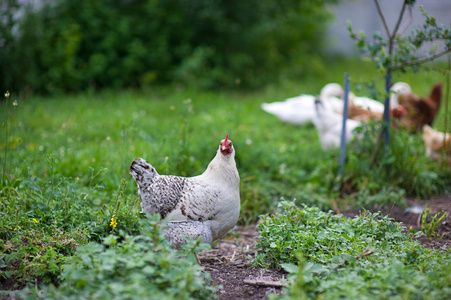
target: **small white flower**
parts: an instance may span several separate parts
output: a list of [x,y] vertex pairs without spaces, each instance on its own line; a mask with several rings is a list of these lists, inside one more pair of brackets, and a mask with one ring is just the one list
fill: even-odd
[[280,174],[284,174],[285,172],[286,165],[285,164],[281,164],[279,167],[279,172]]

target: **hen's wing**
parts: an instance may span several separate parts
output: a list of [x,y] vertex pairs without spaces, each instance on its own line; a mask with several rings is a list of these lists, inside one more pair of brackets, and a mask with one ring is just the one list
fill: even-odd
[[143,159],[138,158],[133,161],[130,167],[130,172],[137,183],[138,187],[138,191],[141,201],[142,212],[159,213],[163,218],[174,209],[179,202],[182,195],[186,180],[186,178],[177,176],[167,175],[162,176],[158,174],[153,166]]
[[142,194],[141,199],[141,205],[144,212],[148,211],[153,213],[157,212],[160,213],[163,219],[174,209],[179,202],[182,196],[186,180],[186,178],[175,176],[168,175],[159,176],[151,186]]

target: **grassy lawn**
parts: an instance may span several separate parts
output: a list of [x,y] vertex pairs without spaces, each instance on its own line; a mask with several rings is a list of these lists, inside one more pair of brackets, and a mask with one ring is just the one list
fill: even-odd
[[[123,230],[131,234],[139,234],[140,207],[135,184],[127,169],[134,158],[141,157],[150,162],[160,174],[192,176],[202,173],[215,154],[220,141],[228,132],[237,152],[236,160],[241,179],[242,210],[239,222],[243,224],[255,222],[261,214],[273,211],[281,197],[326,209],[333,208],[331,198],[336,198],[341,208],[353,201],[340,199],[323,181],[331,182],[335,176],[334,169],[328,169],[338,158],[337,152],[326,153],[321,149],[316,130],[313,126],[297,127],[282,123],[259,108],[262,102],[279,101],[302,93],[317,94],[323,85],[330,82],[343,82],[343,72],[349,72],[353,81],[369,80],[379,76],[369,64],[347,60],[339,60],[326,63],[316,75],[299,78],[287,78],[282,83],[251,92],[229,91],[200,91],[186,87],[149,87],[140,91],[108,91],[47,97],[11,98],[1,103],[1,139],[2,175],[0,221],[0,262],[2,285],[10,287],[13,279],[18,287],[37,278],[47,283],[55,282],[66,257],[72,255],[76,247]],[[445,80],[445,76],[439,72],[424,70],[417,73],[395,74],[393,81],[407,81],[418,95],[426,95],[436,82]],[[433,127],[444,131],[445,111],[443,106]],[[418,134],[410,138],[421,144],[421,138]],[[382,80],[377,83],[378,87],[384,86]],[[112,227],[112,218],[118,223]],[[418,146],[421,153],[425,150]]]

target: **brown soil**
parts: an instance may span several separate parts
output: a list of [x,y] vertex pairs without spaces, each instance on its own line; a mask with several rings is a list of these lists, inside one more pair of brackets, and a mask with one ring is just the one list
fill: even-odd
[[[210,274],[214,283],[224,288],[218,291],[219,299],[229,300],[240,299],[252,300],[257,299],[267,299],[267,293],[280,293],[282,288],[277,286],[280,281],[286,279],[286,272],[269,270],[253,267],[249,258],[256,256],[255,247],[257,235],[255,225],[246,227],[238,226],[233,232],[228,235],[226,239],[220,240],[212,245],[212,250],[200,253],[199,257],[202,264]],[[440,212],[447,212],[448,216],[444,219],[436,230],[437,236],[430,239],[425,236],[417,237],[418,242],[426,247],[445,250],[442,247],[451,247],[451,195],[447,195],[425,201],[408,199],[407,203],[409,207],[418,206],[431,208],[431,215]],[[417,231],[421,229],[421,214],[406,211],[405,208],[394,206],[389,209],[381,209],[375,206],[369,211],[374,212],[380,211],[400,223],[408,229]],[[347,211],[342,214],[351,217],[359,215],[360,211]]]
[[[256,255],[255,247],[257,236],[255,225],[246,227],[238,226],[232,232],[228,234],[226,239],[219,240],[212,245],[212,250],[201,252],[199,256],[201,263],[210,274],[213,282],[218,286],[224,287],[218,291],[219,299],[267,299],[266,293],[280,293],[281,287],[271,286],[271,284],[277,285],[280,281],[285,279],[286,272],[270,270],[258,268],[253,266],[249,258]],[[265,286],[254,284],[245,284],[245,280],[265,282],[270,286]]]

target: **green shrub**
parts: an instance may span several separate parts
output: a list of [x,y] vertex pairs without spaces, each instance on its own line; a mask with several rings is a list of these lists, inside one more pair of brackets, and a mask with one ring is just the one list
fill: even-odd
[[365,212],[365,217],[357,217],[352,219],[320,211],[318,208],[306,207],[299,209],[291,202],[282,201],[276,214],[262,217],[263,222],[257,227],[261,238],[257,243],[257,249],[260,253],[257,257],[256,263],[266,267],[279,268],[281,263],[296,263],[298,259],[296,254],[301,253],[307,261],[326,264],[331,262],[336,256],[345,253],[356,256],[368,248],[386,247],[385,251],[393,250],[400,244],[407,241],[407,237],[402,234],[397,224],[393,224],[386,216],[378,221],[378,214],[372,214]]
[[335,196],[339,195],[346,200],[347,205],[355,207],[369,207],[377,204],[384,205],[396,202],[402,205],[404,196],[421,198],[425,198],[444,193],[448,191],[451,178],[450,169],[443,166],[439,163],[433,161],[425,155],[425,146],[420,134],[412,134],[402,129],[392,130],[390,146],[386,148],[380,147],[379,152],[375,150],[381,124],[379,120],[365,123],[356,129],[356,133],[362,135],[361,139],[352,141],[348,143],[345,163],[342,175],[337,176],[338,164],[338,159],[335,157],[320,164],[311,174],[309,181],[316,185],[320,185],[329,193]]
[[[143,223],[143,235],[128,236],[122,232],[119,236],[111,235],[105,238],[102,243],[91,243],[77,249],[74,256],[68,258],[61,276],[61,283],[57,288],[51,287],[41,296],[45,299],[173,299],[212,299],[217,288],[209,284],[211,280],[208,273],[202,272],[203,268],[196,264],[196,260],[186,259],[188,253],[197,249],[205,249],[205,243],[199,248],[196,242],[189,243],[185,249],[176,253],[165,239],[160,230],[159,217],[151,218]],[[35,298],[23,293],[24,298]],[[39,292],[34,289],[34,296]]]
[[[117,88],[149,85],[154,83],[175,82],[203,87],[261,86],[263,82],[276,79],[278,73],[288,66],[295,64],[300,66],[318,57],[327,23],[331,16],[324,8],[325,4],[337,0],[307,1],[191,1],[172,0],[160,1],[120,1],[60,0],[55,2],[46,0],[42,8],[29,7],[24,15],[16,22],[19,26],[16,40],[9,35],[6,44],[1,49],[8,59],[3,62],[2,78],[8,78],[0,83],[0,88],[18,91],[26,89],[38,92],[49,93],[64,91],[77,91],[93,88]],[[4,32],[13,30],[14,18],[1,26]],[[5,18],[14,11],[15,5],[7,6]]]
[[73,255],[76,246],[87,242],[88,238],[85,232],[77,231],[65,232],[55,226],[51,226],[52,233],[48,233],[43,229],[36,230],[16,225],[14,232],[16,234],[11,240],[0,240],[0,283],[3,288],[11,286],[19,289],[28,283],[34,283],[38,280],[47,283],[57,283],[63,266],[67,257]]
[[421,197],[426,198],[446,191],[451,174],[447,168],[442,168],[425,156],[425,150],[424,143],[420,134],[411,134],[402,129],[395,130],[391,128],[391,139],[390,146],[386,149],[380,149],[373,160],[373,155],[377,137],[380,126],[379,122],[372,122],[363,125],[359,130],[364,136],[362,140],[354,143],[351,149],[348,157],[349,161],[346,166],[344,177],[348,176],[349,180],[353,181],[359,189],[369,189],[371,193],[378,192],[382,187],[395,189],[397,188],[405,190],[406,196]]
[[408,236],[403,234],[399,225],[388,218],[366,212],[361,216],[350,218],[323,212],[316,208],[305,207],[300,209],[290,202],[281,202],[275,215],[263,217],[258,227],[260,238],[256,246],[258,253],[254,262],[263,267],[283,268],[290,273],[288,277],[288,286],[279,298],[284,299],[340,299],[344,298],[361,299],[386,299],[395,297],[405,299],[430,299],[436,297],[444,299],[451,295],[451,284],[448,280],[451,267],[451,257],[449,251],[431,250],[409,240]]

